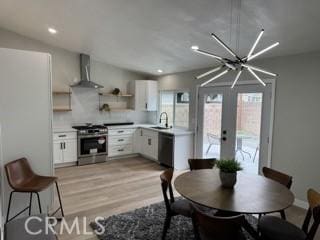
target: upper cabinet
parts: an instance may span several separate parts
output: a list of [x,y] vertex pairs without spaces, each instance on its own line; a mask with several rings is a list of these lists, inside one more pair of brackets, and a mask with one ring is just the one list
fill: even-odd
[[131,108],[132,108],[137,111],[157,111],[158,89],[158,83],[157,81],[149,80],[137,80],[130,82],[130,93],[134,95],[134,96],[131,102]]

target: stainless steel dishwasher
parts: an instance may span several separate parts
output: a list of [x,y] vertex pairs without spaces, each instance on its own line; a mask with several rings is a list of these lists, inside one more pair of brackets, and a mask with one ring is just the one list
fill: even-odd
[[169,134],[160,132],[159,134],[158,157],[160,164],[173,168],[174,166],[174,135]]

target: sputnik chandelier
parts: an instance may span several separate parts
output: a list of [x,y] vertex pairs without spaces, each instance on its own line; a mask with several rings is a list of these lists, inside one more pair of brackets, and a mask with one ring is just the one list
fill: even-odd
[[192,46],[191,48],[194,52],[210,57],[214,58],[220,62],[220,66],[214,68],[196,77],[196,79],[201,79],[211,74],[219,71],[220,70],[224,70],[219,73],[213,77],[201,84],[202,87],[213,81],[226,74],[230,71],[236,71],[237,73],[235,79],[232,84],[231,88],[233,88],[239,79],[243,71],[246,70],[256,79],[264,86],[266,85],[264,81],[255,73],[260,72],[270,76],[276,77],[277,74],[267,71],[259,67],[254,66],[247,64],[252,60],[275,47],[279,45],[279,41],[273,44],[256,53],[253,53],[261,38],[264,32],[263,28],[250,50],[247,56],[242,58],[240,57],[219,38],[213,32],[211,35],[214,40],[215,40],[234,57],[234,59],[224,58],[212,53],[202,50],[200,50],[198,46]]

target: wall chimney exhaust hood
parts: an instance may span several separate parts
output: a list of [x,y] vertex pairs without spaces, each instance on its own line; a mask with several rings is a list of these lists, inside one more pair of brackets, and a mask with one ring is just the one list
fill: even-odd
[[96,89],[101,88],[103,88],[103,86],[94,82],[93,83],[90,79],[90,56],[85,54],[80,54],[80,74],[81,80],[77,83],[71,86],[74,87],[92,88]]

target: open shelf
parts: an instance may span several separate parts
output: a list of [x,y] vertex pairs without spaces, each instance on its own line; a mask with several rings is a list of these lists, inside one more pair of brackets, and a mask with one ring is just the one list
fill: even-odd
[[[134,110],[129,108],[129,103],[133,95],[128,93],[123,93],[121,92],[117,95],[113,94],[109,92],[104,92],[100,91],[99,94],[99,110],[102,112],[130,112]],[[109,107],[109,111],[102,108],[104,104],[107,104]]]
[[117,94],[119,95],[115,95],[111,93],[106,93],[100,92],[99,95],[102,96],[118,97],[133,97],[133,95],[131,94],[123,93]]
[[112,108],[111,107],[110,112],[129,112],[134,110],[132,109],[118,108]]
[[72,92],[70,91],[53,91],[52,94],[55,95],[63,95],[72,94]]
[[67,107],[54,107],[53,110],[55,112],[65,112],[72,111],[72,109]]
[[52,91],[53,99],[53,112],[67,112],[72,111],[71,102],[71,93],[72,95],[71,89],[65,90],[55,89]]

